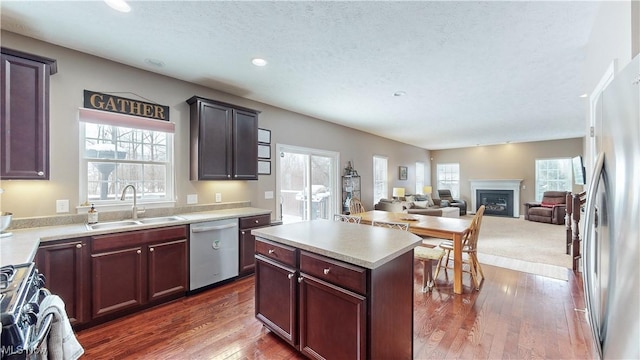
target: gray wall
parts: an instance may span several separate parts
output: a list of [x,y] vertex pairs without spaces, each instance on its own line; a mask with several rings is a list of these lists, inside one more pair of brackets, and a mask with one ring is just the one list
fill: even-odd
[[[204,87],[160,75],[8,32],[2,30],[2,46],[56,59],[58,63],[58,73],[51,77],[50,98],[50,152],[51,172],[49,181],[3,181],[0,185],[5,191],[1,196],[2,211],[11,211],[18,218],[56,215],[55,202],[59,199],[70,199],[71,214],[76,212],[76,206],[86,199],[79,199],[79,159],[78,108],[82,107],[83,89],[111,93],[120,92],[120,96],[138,99],[142,97],[170,107],[170,120],[176,124],[175,145],[176,181],[176,206],[185,206],[187,194],[198,194],[199,204],[209,204],[215,201],[215,193],[222,193],[222,202],[250,200],[253,206],[269,209],[275,213],[276,203],[274,199],[264,200],[264,191],[275,191],[275,175],[261,175],[258,181],[189,181],[189,111],[185,99],[197,95],[255,109],[261,111],[258,126],[272,130],[272,153],[278,143],[330,150],[340,152],[341,163],[351,160],[362,177],[363,197],[366,208],[372,208],[372,156],[376,154],[388,156],[390,187],[397,186],[413,187],[415,179],[415,161],[422,161],[428,165],[429,151],[383,138]],[[397,165],[409,166],[409,180],[401,182],[397,181]],[[276,164],[272,159],[272,174]]]

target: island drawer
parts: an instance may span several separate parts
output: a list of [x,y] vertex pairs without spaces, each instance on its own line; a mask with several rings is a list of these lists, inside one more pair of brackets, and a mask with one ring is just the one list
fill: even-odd
[[277,243],[273,242],[260,238],[256,238],[255,247],[257,254],[261,254],[269,258],[290,266],[295,267],[297,266],[296,259],[296,249],[292,247]]
[[361,294],[366,294],[367,290],[366,282],[367,270],[360,267],[345,263],[341,261],[318,255],[304,251],[300,253],[300,271],[326,281]]

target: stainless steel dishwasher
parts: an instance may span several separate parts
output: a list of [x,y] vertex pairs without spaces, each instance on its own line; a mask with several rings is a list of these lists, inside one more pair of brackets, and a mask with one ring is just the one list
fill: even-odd
[[226,219],[192,224],[190,225],[190,290],[195,290],[237,276],[239,269],[239,240],[238,219]]

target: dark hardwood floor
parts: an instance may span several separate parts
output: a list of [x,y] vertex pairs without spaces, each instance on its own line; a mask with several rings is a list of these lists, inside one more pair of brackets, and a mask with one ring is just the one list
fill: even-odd
[[[482,265],[486,278],[479,291],[472,291],[468,274],[464,275],[465,292],[461,295],[454,295],[445,273],[441,272],[437,286],[432,293],[421,293],[422,265],[416,262],[414,269],[414,359],[460,358],[465,359],[593,359],[598,357],[592,341],[588,324],[584,312],[576,309],[584,309],[581,277],[569,271],[569,282],[486,265]],[[248,277],[220,287],[92,328],[77,332],[78,339],[85,349],[85,359],[294,359],[303,358],[288,345],[264,328],[254,317],[254,277]]]

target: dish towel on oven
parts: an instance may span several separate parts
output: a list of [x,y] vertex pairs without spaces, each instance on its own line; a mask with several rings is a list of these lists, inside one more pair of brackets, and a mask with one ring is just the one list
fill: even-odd
[[41,322],[45,319],[48,314],[53,314],[50,332],[42,347],[38,351],[41,359],[56,360],[77,360],[84,352],[84,350],[76,338],[66,313],[64,302],[58,295],[49,295],[44,298],[40,305],[40,311],[37,326],[38,331],[41,331]]

